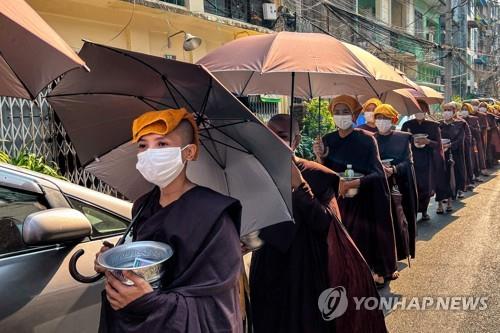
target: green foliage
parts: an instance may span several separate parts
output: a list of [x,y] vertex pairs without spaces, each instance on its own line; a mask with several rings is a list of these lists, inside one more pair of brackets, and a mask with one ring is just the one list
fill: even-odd
[[462,104],[463,102],[461,97],[457,95],[453,95],[455,96],[452,96],[452,101],[454,101],[454,102]]
[[37,156],[36,154],[28,152],[27,150],[23,149],[15,157],[10,157],[6,152],[0,151],[0,162],[8,163],[13,165],[37,172],[57,178],[61,179],[66,180],[60,173],[58,166],[53,162],[49,162],[45,160],[45,157],[41,156]]
[[333,118],[328,109],[329,101],[326,99],[321,99],[321,105],[318,109],[319,103],[319,98],[315,98],[306,103],[307,111],[303,121],[303,127],[302,134],[311,138],[315,138],[319,135],[323,136],[325,134],[332,132],[335,128]]
[[[328,109],[329,101],[326,99],[322,99],[320,106],[318,98],[315,98],[306,103],[306,106],[308,111],[303,120],[302,139],[296,151],[297,156],[310,160],[314,160],[315,157],[312,148],[314,141],[318,136],[322,136],[335,130],[333,118]],[[319,115],[321,119],[317,119]]]
[[302,135],[302,139],[300,143],[295,152],[295,154],[299,157],[309,160],[314,160],[315,156],[313,151],[313,147],[314,139],[306,135]]

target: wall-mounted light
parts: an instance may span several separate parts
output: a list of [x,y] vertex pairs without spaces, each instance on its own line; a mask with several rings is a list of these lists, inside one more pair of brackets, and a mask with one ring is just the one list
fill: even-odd
[[171,48],[171,38],[175,36],[180,34],[184,34],[183,50],[187,51],[192,51],[199,47],[202,43],[202,39],[201,38],[185,32],[186,31],[180,31],[168,36],[168,48]]

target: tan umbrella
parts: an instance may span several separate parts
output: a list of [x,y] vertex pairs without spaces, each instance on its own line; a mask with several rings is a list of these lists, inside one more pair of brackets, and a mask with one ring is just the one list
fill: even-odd
[[415,92],[414,91],[414,96],[419,100],[425,101],[429,104],[439,104],[443,102],[444,100],[444,95],[440,92],[437,91],[432,88],[425,86],[419,86],[422,92],[423,93]]
[[419,105],[417,99],[413,95],[413,89],[400,89],[384,93],[381,99],[384,103],[390,104],[402,115],[406,115],[406,116],[421,112],[422,112]]
[[0,5],[0,96],[6,96],[32,99],[36,97],[44,87],[61,75],[74,68],[85,66],[84,62],[44,20],[23,0],[1,0]]
[[[377,94],[389,90],[409,87],[404,80],[378,70],[372,70],[377,68],[377,64],[373,64],[365,57],[356,57],[349,46],[326,34],[310,33],[281,32],[273,34],[245,37],[228,43],[205,56],[198,63],[204,65],[232,92],[241,96],[264,93],[295,96],[305,98],[343,94]],[[390,72],[390,66],[385,64],[384,69]]]

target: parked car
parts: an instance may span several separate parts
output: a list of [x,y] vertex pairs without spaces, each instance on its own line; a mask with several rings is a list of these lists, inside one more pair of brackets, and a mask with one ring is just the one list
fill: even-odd
[[94,254],[98,252],[104,240],[115,243],[130,223],[131,203],[61,180],[6,164],[0,163],[0,332],[97,332],[100,311],[101,293],[103,286],[102,280],[92,284],[83,284],[76,281],[69,275],[68,262],[73,253],[80,249],[85,249],[85,254],[78,262],[79,271],[87,275],[94,275],[93,268]]

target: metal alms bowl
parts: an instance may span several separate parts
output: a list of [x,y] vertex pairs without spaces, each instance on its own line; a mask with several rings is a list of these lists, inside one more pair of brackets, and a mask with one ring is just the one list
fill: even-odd
[[[344,176],[341,177],[343,180],[350,181],[362,178],[364,175],[360,173],[356,173],[356,171],[352,177]],[[345,195],[346,198],[351,198],[357,195],[359,190],[358,188],[352,188],[348,190]]]
[[137,241],[120,245],[110,249],[103,253],[98,258],[98,263],[103,267],[107,269],[121,281],[127,285],[133,285],[134,283],[123,276],[123,271],[131,271],[140,276],[154,286],[159,283],[164,271],[164,264],[173,254],[172,248],[167,244],[159,242],[149,241]]
[[423,139],[428,137],[428,134],[415,134],[413,135],[414,143],[415,147],[420,148],[422,148],[426,146],[426,144],[417,143],[418,140],[419,142],[419,139]]

